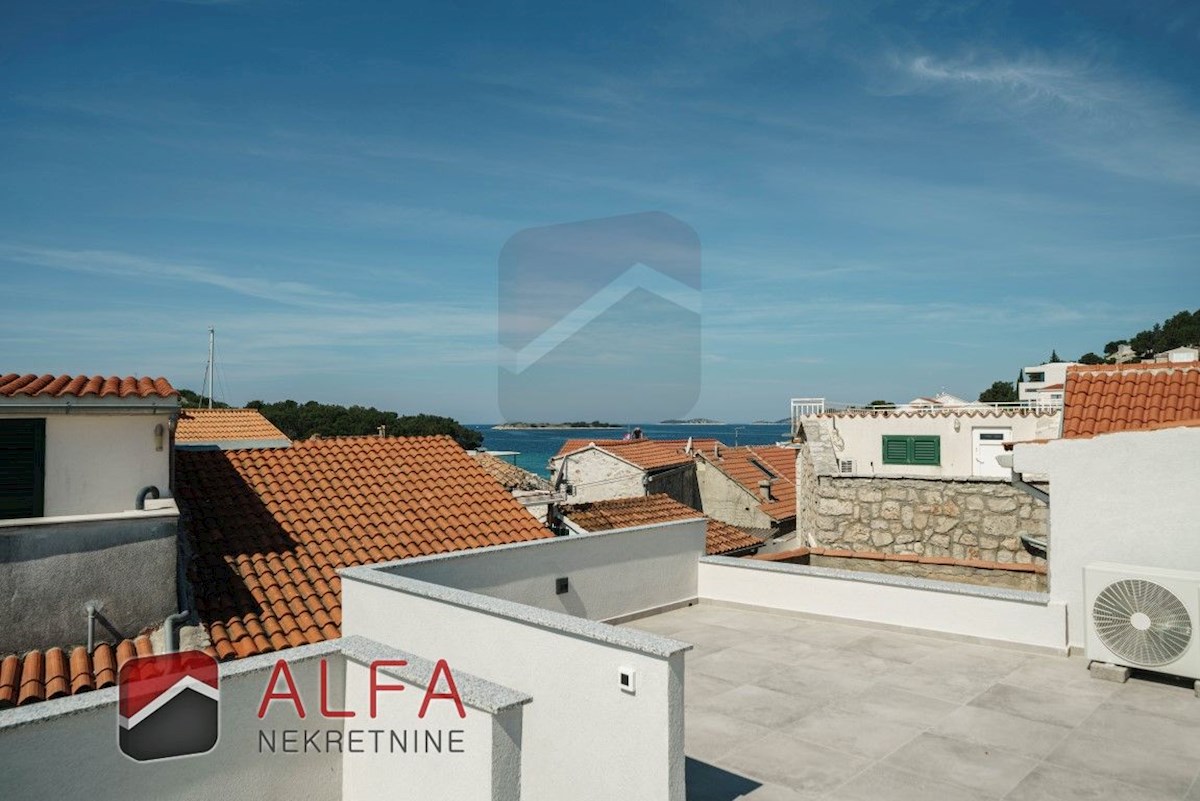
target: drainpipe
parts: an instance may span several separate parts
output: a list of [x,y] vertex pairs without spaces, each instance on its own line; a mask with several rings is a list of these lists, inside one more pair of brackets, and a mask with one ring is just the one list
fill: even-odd
[[179,650],[176,641],[176,624],[185,622],[191,614],[187,609],[167,617],[164,622],[164,653],[173,653]]
[[154,499],[161,498],[159,489],[155,486],[151,485],[142,488],[138,493],[136,497],[135,506],[135,510],[145,510],[145,502],[148,496]]

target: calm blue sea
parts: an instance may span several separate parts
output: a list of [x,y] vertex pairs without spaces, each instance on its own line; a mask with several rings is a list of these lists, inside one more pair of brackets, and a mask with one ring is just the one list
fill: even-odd
[[487,450],[520,452],[516,457],[506,457],[524,469],[543,475],[548,475],[547,463],[568,438],[619,439],[636,425],[641,427],[645,436],[654,439],[716,438],[728,445],[760,445],[769,444],[788,439],[788,425],[688,425],[630,424],[624,429],[553,429],[493,430],[492,424],[471,424],[471,428],[481,431],[484,435],[484,446]]

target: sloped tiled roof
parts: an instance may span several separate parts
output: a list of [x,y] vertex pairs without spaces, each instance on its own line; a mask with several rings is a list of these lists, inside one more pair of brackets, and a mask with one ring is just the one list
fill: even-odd
[[102,376],[41,375],[8,373],[0,375],[0,396],[11,397],[29,397],[50,398],[71,397],[126,398],[132,397],[143,398],[155,396],[165,398],[177,397],[178,393],[165,378]]
[[[701,457],[719,469],[759,499],[761,510],[776,522],[796,517],[796,453],[795,449],[772,446],[744,446],[736,448],[723,449],[718,457],[714,457],[711,451],[701,452]],[[772,479],[771,488],[772,501],[762,501],[758,482],[765,479]]]
[[[684,439],[665,440],[643,439],[632,440],[615,440],[601,441],[576,439],[567,441],[556,456],[558,458],[584,449],[593,443],[599,448],[644,470],[652,470],[689,463],[694,457],[686,452],[688,440]],[[693,452],[703,450],[711,451],[715,446],[726,447],[714,439],[694,439],[692,443]]]
[[133,639],[124,640],[115,647],[107,643],[100,643],[90,656],[84,646],[77,646],[68,653],[60,648],[52,648],[45,651],[32,651],[20,656],[10,655],[0,660],[0,709],[115,686],[120,669],[129,658],[150,655],[153,651],[149,637],[144,635]]
[[286,443],[288,438],[256,409],[186,409],[180,412],[175,435],[176,442],[182,444],[208,442],[253,441]]
[[540,490],[549,491],[553,488],[547,480],[537,475],[489,453],[481,451],[472,452],[473,457],[482,468],[508,490]]
[[[177,454],[177,492],[192,558],[187,568],[199,620],[209,633],[211,653],[223,661],[339,637],[341,620],[339,568],[484,546],[545,538],[554,536],[449,437],[380,438],[357,437],[308,440],[280,449],[181,451]],[[89,666],[76,648],[67,667],[61,669],[58,649],[5,658],[0,664],[0,707],[7,687],[17,687],[16,704],[65,694],[56,676],[68,675],[71,693],[108,685],[109,667],[150,646],[145,637],[97,648]]]
[[1063,438],[1078,438],[1111,432],[1148,429],[1200,420],[1200,362],[1182,363],[1156,362],[1118,365],[1072,366],[1067,373],[1063,418]]
[[[676,521],[704,518],[703,514],[674,500],[664,493],[638,497],[616,499],[563,506],[560,513],[585,531],[597,532]],[[715,555],[762,545],[762,540],[726,523],[707,517],[706,542],[706,554]]]

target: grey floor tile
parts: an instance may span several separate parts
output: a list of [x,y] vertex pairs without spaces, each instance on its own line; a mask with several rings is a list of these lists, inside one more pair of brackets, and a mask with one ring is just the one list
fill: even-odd
[[1131,785],[1089,772],[1082,772],[1044,763],[1038,766],[1018,784],[1016,788],[1004,797],[1005,801],[1168,801],[1179,797]]
[[883,720],[868,712],[841,709],[835,706],[827,706],[808,713],[784,729],[782,733],[816,744],[844,752],[877,759],[886,756],[921,734],[921,727]]
[[800,639],[774,634],[758,634],[745,637],[736,644],[737,649],[759,655],[785,665],[797,664],[803,660],[811,661],[813,655],[826,650],[824,647],[810,644]]
[[881,685],[875,685],[863,693],[833,704],[837,708],[876,719],[918,727],[923,729],[935,725],[955,710],[957,705],[947,702],[922,696],[897,688]]
[[1097,709],[1103,701],[1103,697],[1073,692],[1056,684],[1042,685],[1038,687],[1020,687],[1002,683],[994,685],[971,701],[970,705],[988,708],[1036,721],[1072,727],[1081,723]]
[[810,644],[830,648],[838,648],[859,639],[873,630],[860,627],[822,621],[808,621],[806,626],[788,631],[786,635],[799,637]]
[[861,694],[875,685],[873,679],[853,676],[846,673],[816,668],[805,665],[789,665],[756,680],[756,685],[779,691],[818,699],[825,703],[848,698]]
[[693,708],[715,711],[736,718],[774,729],[785,726],[820,705],[821,700],[784,693],[750,684],[745,684],[694,703]]
[[726,648],[735,646],[744,641],[748,635],[742,632],[716,625],[693,622],[689,626],[677,630],[671,634],[671,638],[694,644],[698,646],[710,648]]
[[941,801],[986,801],[997,797],[968,788],[938,780],[926,775],[921,775],[882,764],[876,764],[827,796],[832,801]]
[[763,613],[739,610],[728,610],[732,613],[721,624],[745,632],[778,634],[798,629],[806,625],[807,622],[795,617],[781,614]]
[[684,683],[685,689],[685,703],[689,708],[697,703],[702,701],[709,697],[722,693],[739,686],[737,683],[707,675],[698,671],[685,671]]
[[1184,722],[1200,724],[1200,702],[1191,686],[1182,686],[1139,679],[1135,678],[1120,686],[1108,699],[1107,704],[1126,706],[1156,715],[1180,720]]
[[975,743],[924,733],[888,757],[883,763],[934,779],[969,788],[985,794],[999,797],[1010,791],[1038,764],[1037,760]]
[[1040,760],[1060,744],[1072,730],[1066,727],[1035,721],[982,707],[962,706],[955,710],[932,729],[932,733],[994,747]]
[[937,653],[946,647],[944,643],[934,640],[903,634],[886,632],[868,634],[843,646],[843,650],[902,663],[911,663]]
[[794,664],[830,671],[841,672],[854,677],[878,679],[902,668],[906,663],[867,655],[833,647],[817,647],[808,652],[797,655]]
[[1088,661],[1082,657],[1040,656],[1033,657],[1012,671],[1000,681],[1005,684],[1025,688],[1049,687],[1060,693],[1067,693],[1076,696],[1106,699],[1119,690],[1122,685],[1097,679],[1087,670]]
[[685,752],[688,756],[710,762],[719,759],[735,749],[768,736],[772,733],[769,728],[713,711],[700,709],[688,709],[685,714]]
[[1124,705],[1105,703],[1076,728],[1078,732],[1099,738],[1117,741],[1135,741],[1141,746],[1162,750],[1192,760],[1200,769],[1200,721],[1188,722]]
[[779,663],[756,655],[731,648],[727,648],[700,657],[686,664],[686,671],[701,673],[738,684],[748,683],[779,670]]
[[760,780],[766,783],[780,785],[799,793],[813,795],[831,791],[868,766],[869,760],[854,756],[785,736],[772,736],[756,743],[752,743],[732,752],[721,760],[723,766],[728,770]]
[[1122,741],[1099,738],[1075,731],[1064,742],[1045,758],[1048,763],[1108,777],[1116,780],[1180,797],[1189,790],[1200,766],[1197,762],[1151,746],[1144,746],[1133,739]]

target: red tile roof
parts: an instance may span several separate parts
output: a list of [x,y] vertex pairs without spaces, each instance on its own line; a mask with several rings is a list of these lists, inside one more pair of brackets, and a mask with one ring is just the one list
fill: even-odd
[[[760,509],[773,520],[778,521],[796,518],[796,453],[795,449],[772,446],[744,446],[720,450],[720,457],[715,457],[711,451],[701,452],[700,456],[723,472],[760,500]],[[761,500],[759,482],[765,479],[772,480],[770,491],[773,500],[767,501]]]
[[1077,438],[1118,431],[1141,430],[1200,421],[1200,362],[1184,363],[1161,362],[1117,365],[1073,366],[1068,368],[1063,413],[1063,438]]
[[[572,439],[567,441],[554,458],[559,458],[583,450],[593,443],[599,448],[644,470],[652,470],[689,463],[694,457],[685,451],[688,441],[684,439],[664,440],[642,439],[633,440],[598,440]],[[703,450],[711,451],[715,446],[726,447],[717,440],[713,439],[694,439],[692,443],[693,452]]]
[[102,376],[41,375],[8,373],[0,375],[0,396],[11,397],[91,397],[145,398],[153,396],[165,398],[177,397],[178,393],[165,378]]
[[[218,451],[180,451],[177,456],[178,495],[192,557],[187,569],[197,613],[212,642],[209,650],[223,661],[338,637],[341,621],[339,568],[416,556],[554,536],[449,437],[380,438],[358,437],[305,440],[289,448]],[[25,657],[9,656],[0,666],[0,707],[14,691],[17,704],[51,696],[41,651]],[[88,663],[86,653],[72,652],[68,676],[71,693],[107,685],[109,672],[143,646],[128,639],[113,649],[101,645]]]
[[[597,532],[683,520],[705,519],[703,514],[672,499],[667,494],[654,494],[648,496],[616,499],[563,506],[560,513],[585,531]],[[706,553],[716,555],[763,545],[762,540],[724,522],[706,518],[708,522],[706,532]]]
[[179,443],[237,441],[284,441],[288,438],[256,409],[186,409],[181,411],[177,425],[175,439]]
[[100,643],[90,656],[84,646],[77,646],[69,654],[61,648],[52,648],[45,651],[31,651],[21,656],[9,655],[0,660],[0,709],[115,686],[120,668],[130,657],[150,655],[153,651],[149,637],[144,635],[130,640],[124,640],[115,647],[107,643]]

